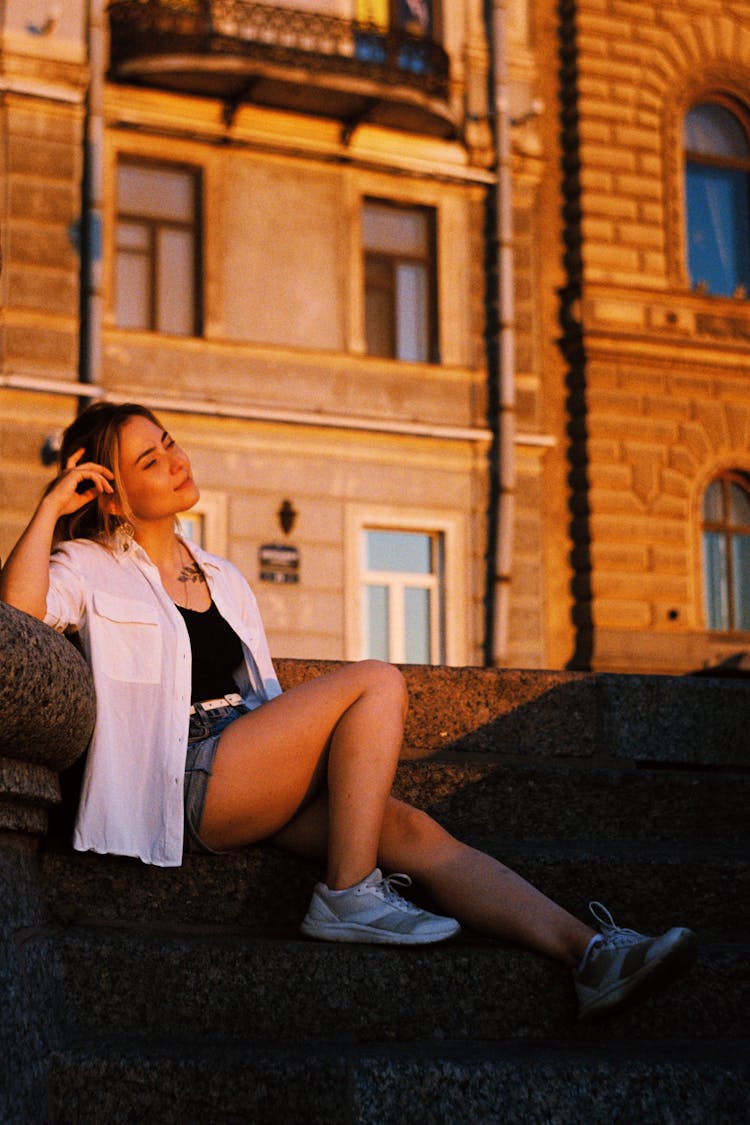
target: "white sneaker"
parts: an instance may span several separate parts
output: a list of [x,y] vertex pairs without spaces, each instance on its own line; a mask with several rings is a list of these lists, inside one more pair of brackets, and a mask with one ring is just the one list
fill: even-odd
[[446,940],[460,931],[460,925],[455,919],[439,916],[423,910],[401,897],[393,887],[398,886],[409,887],[412,881],[409,876],[399,873],[383,878],[381,871],[377,868],[359,884],[342,891],[332,891],[322,882],[316,886],[308,912],[301,926],[302,932],[308,936],[329,941],[388,944],[427,944]]
[[590,947],[587,955],[575,975],[575,987],[579,1003],[579,1019],[585,1020],[611,1013],[628,1002],[643,998],[689,971],[695,961],[697,947],[696,936],[687,928],[674,928],[657,937],[650,937],[615,925],[611,914],[600,902],[590,902],[589,907],[602,932],[602,938]]

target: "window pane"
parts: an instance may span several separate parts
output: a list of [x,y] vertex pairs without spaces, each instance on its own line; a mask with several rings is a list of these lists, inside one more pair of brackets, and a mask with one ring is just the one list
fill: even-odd
[[381,259],[365,258],[365,329],[367,353],[372,356],[395,358],[395,311],[393,277],[390,263]]
[[194,177],[191,172],[179,169],[157,168],[123,162],[118,166],[118,208],[121,213],[133,213],[154,218],[171,219],[188,223],[192,222],[195,209],[194,188]]
[[395,358],[393,314],[392,302],[387,294],[379,290],[366,293],[365,307],[367,355],[385,358]]
[[205,547],[205,518],[203,514],[192,511],[188,513],[180,513],[179,520],[180,532],[184,538],[200,546]]
[[690,277],[693,284],[705,283],[710,293],[732,295],[739,284],[750,290],[750,229],[748,223],[749,202],[748,195],[748,175],[741,171],[688,163],[686,175],[688,244],[688,260]]
[[407,587],[404,592],[405,634],[405,659],[407,663],[427,664],[431,662],[431,594],[429,590]]
[[118,222],[116,229],[116,240],[118,249],[140,250],[145,252],[149,250],[149,229],[145,224],[132,222]]
[[432,537],[427,534],[407,532],[371,530],[367,532],[367,568],[371,570],[419,574],[432,574]]
[[366,591],[367,631],[366,657],[386,661],[390,660],[389,600],[389,592],[386,586],[367,586]]
[[727,575],[726,541],[723,534],[712,532],[705,532],[703,536],[703,555],[707,627],[716,630],[727,630],[730,626]]
[[142,255],[118,252],[116,264],[116,321],[119,326],[124,328],[149,329],[151,316],[150,301],[151,285],[149,259]]
[[356,20],[363,23],[371,23],[383,28],[387,28],[389,20],[389,0],[357,0],[356,5]]
[[398,0],[397,8],[399,25],[412,34],[425,35],[430,34],[432,29],[432,0]]
[[377,250],[401,257],[425,257],[428,247],[428,225],[426,212],[413,208],[401,208],[367,202],[363,208],[362,221],[363,243],[367,250]]
[[723,522],[725,517],[723,499],[723,493],[722,482],[719,480],[713,480],[704,493],[703,508],[703,517],[705,521],[714,522]]
[[725,107],[714,103],[708,103],[694,107],[687,113],[684,123],[684,146],[690,152],[716,156],[741,158],[750,155],[750,147],[745,131],[737,117]]
[[191,232],[162,228],[159,233],[158,274],[157,290],[158,294],[158,322],[156,326],[159,331],[191,336],[194,330],[194,280],[193,241]]
[[750,535],[734,535],[732,541],[734,587],[734,607],[735,615],[734,628],[742,630],[750,630]]
[[427,362],[429,357],[427,328],[428,322],[428,279],[426,269],[420,264],[400,264],[396,272],[398,317],[396,352],[397,358],[409,362]]
[[730,486],[730,507],[729,520],[732,525],[736,527],[750,526],[750,493],[739,485],[733,482]]

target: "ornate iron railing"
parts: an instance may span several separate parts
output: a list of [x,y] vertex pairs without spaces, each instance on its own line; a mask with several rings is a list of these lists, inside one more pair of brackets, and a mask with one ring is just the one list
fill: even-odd
[[366,78],[385,85],[412,87],[437,98],[448,99],[449,59],[444,49],[432,41],[397,29],[384,30],[378,26],[310,12],[240,0],[114,0],[109,5],[111,67],[115,76],[121,64],[137,62],[139,58],[163,54],[188,54],[208,56],[239,56],[288,67],[300,66]]

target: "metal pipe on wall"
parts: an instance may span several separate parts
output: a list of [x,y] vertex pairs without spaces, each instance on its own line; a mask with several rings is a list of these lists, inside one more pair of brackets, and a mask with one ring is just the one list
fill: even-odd
[[491,633],[488,663],[496,665],[507,659],[509,647],[510,588],[511,581],[514,528],[516,475],[515,458],[516,399],[515,390],[515,325],[512,192],[510,135],[511,124],[507,78],[507,0],[493,0],[491,29],[492,43],[495,138],[497,157],[497,179],[495,200],[498,338],[497,345],[497,416],[495,420],[497,448],[496,459],[497,482],[495,492],[497,509],[494,514],[495,532],[492,586],[490,594],[492,610]]
[[86,107],[80,236],[81,267],[80,278],[79,379],[83,385],[79,403],[81,408],[91,400],[85,387],[99,384],[101,376],[102,320],[103,297],[102,290],[103,166],[104,136],[104,79],[106,64],[106,39],[104,13],[104,0],[89,0],[87,15],[87,39],[89,70],[89,82]]

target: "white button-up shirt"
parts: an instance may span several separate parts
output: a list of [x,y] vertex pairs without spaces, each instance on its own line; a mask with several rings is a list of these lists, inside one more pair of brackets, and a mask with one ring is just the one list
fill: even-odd
[[[134,856],[159,866],[179,866],[183,857],[183,786],[191,700],[191,648],[186,625],[163,586],[156,567],[138,544],[118,537],[111,550],[89,540],[66,541],[52,552],[46,622],[58,631],[77,629],[93,674],[97,703],[96,725],[89,748],[73,842],[75,849]],[[229,562],[188,544],[203,571],[216,607],[243,642],[245,679],[237,687],[251,708],[281,693],[256,600],[240,571]]]

